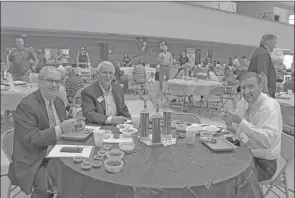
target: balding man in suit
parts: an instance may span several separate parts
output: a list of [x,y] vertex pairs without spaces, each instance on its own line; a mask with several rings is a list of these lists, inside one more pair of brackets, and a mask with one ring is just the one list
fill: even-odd
[[39,89],[22,99],[15,112],[14,123],[14,130],[13,149],[12,162],[9,167],[8,176],[13,185],[17,185],[27,195],[32,192],[31,197],[34,198],[52,198],[54,194],[47,191],[52,191],[52,187],[50,184],[57,182],[56,180],[58,172],[51,167],[47,166],[49,161],[46,157],[46,155],[55,144],[62,133],[66,133],[71,132],[74,126],[75,120],[67,120],[66,112],[64,103],[62,99],[58,97],[56,97],[61,83],[62,81],[60,72],[54,67],[50,66],[46,66],[41,69],[39,75]]

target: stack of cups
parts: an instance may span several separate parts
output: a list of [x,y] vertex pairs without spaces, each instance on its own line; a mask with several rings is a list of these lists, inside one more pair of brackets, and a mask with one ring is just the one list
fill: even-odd
[[186,136],[187,144],[190,145],[194,145],[195,141],[196,134],[200,134],[201,130],[202,132],[203,127],[200,125],[196,125],[194,126],[190,126],[186,128]]

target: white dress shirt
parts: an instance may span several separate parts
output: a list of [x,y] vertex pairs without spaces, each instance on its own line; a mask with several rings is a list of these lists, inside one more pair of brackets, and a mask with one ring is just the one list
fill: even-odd
[[113,95],[112,90],[112,86],[110,85],[109,91],[104,90],[104,88],[99,84],[103,93],[104,101],[105,99],[106,112],[106,116],[108,116],[107,121],[106,119],[106,124],[111,124],[112,116],[117,116],[117,109],[115,101]]
[[283,128],[283,124],[281,111],[279,103],[275,99],[268,97],[266,94],[262,93],[259,97],[251,106],[242,98],[236,110],[237,114],[244,118],[241,123],[237,125],[237,133],[251,150],[254,157],[270,160],[276,159],[280,156],[281,146],[281,135]]

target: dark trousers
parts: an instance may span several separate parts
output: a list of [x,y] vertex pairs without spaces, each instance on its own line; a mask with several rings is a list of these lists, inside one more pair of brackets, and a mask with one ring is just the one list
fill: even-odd
[[254,157],[255,163],[254,167],[254,171],[257,177],[258,181],[259,182],[271,179],[276,172],[277,168],[277,161],[275,160],[268,160]]
[[54,186],[57,187],[57,179],[59,172],[56,167],[51,163],[50,163],[48,159],[44,159],[44,160],[41,165],[35,176],[35,178],[33,184],[34,189],[31,195],[31,198],[51,198],[55,195],[52,193],[48,192],[48,190],[53,191],[52,187]]

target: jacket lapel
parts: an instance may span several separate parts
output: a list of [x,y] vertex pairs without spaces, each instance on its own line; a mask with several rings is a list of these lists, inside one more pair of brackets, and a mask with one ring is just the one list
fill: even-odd
[[118,89],[117,91],[116,86],[112,86],[112,90],[113,98],[114,98],[117,109],[117,114],[120,115],[121,111],[122,111],[120,106],[117,104],[121,104],[119,103],[120,99],[118,93]]
[[104,111],[104,115],[106,112],[106,106],[105,101],[100,85],[99,86],[99,82],[98,80],[95,84],[96,86],[95,90],[96,92],[95,96],[97,101],[102,107]]
[[45,104],[45,102],[41,94],[39,88],[36,92],[36,97],[39,104],[41,108],[40,111],[42,115],[43,113],[43,115],[46,119],[46,126],[44,127],[49,128],[49,120],[46,107]]

